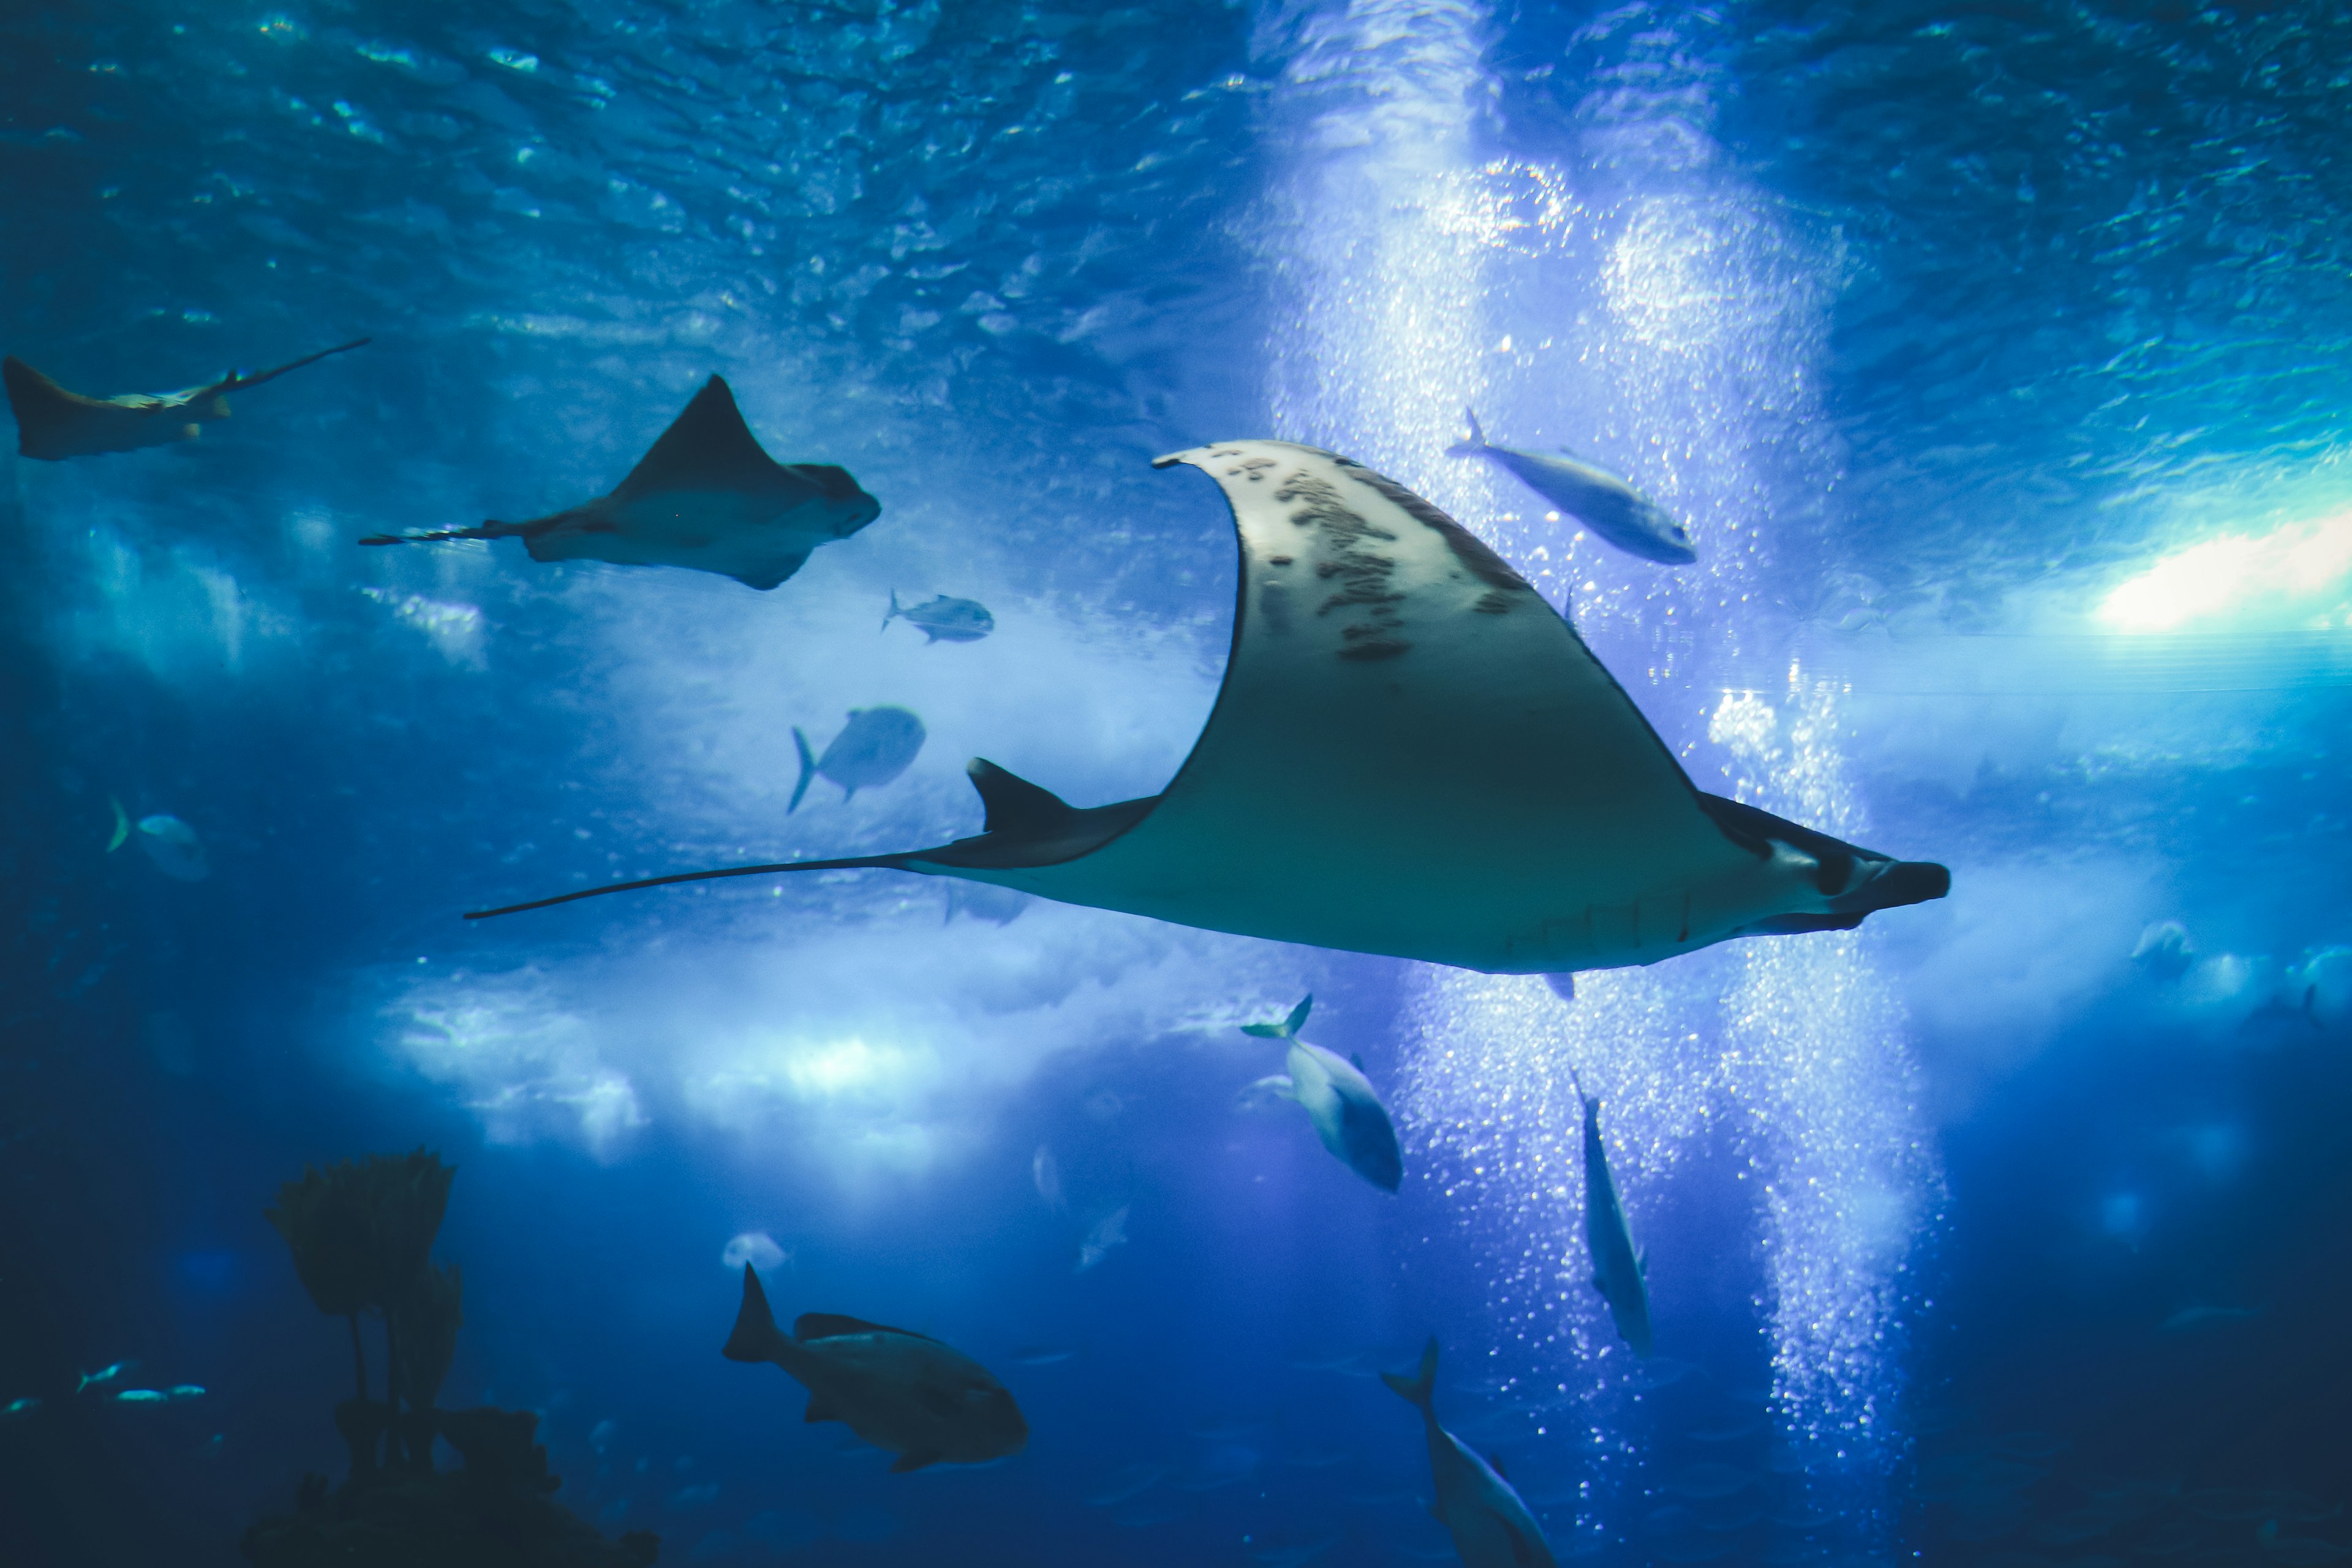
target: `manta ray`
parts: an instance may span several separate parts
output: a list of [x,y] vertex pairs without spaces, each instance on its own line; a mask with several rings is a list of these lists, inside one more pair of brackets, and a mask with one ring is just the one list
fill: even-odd
[[1242,555],[1232,652],[1213,713],[1178,774],[1160,795],[1080,808],[982,758],[968,766],[986,812],[982,833],[929,848],[672,874],[471,913],[479,919],[629,889],[723,877],[866,867],[952,877],[1214,931],[1497,973],[1535,973],[1646,964],[1737,937],[1852,929],[1873,910],[1943,897],[1950,882],[1944,866],[1899,860],[1696,788],[1665,745],[1565,619],[1496,553],[1432,503],[1354,460],[1304,445],[1256,439],[1208,446],[1155,460],[1198,468],[1217,482],[1231,508]]
[[21,456],[54,461],[194,440],[201,435],[201,424],[230,417],[227,395],[255,387],[318,361],[363,346],[373,340],[362,338],[255,374],[233,372],[219,381],[161,395],[131,394],[100,400],[69,391],[12,354],[0,362],[0,374],[19,428]]
[[744,421],[726,380],[714,374],[621,483],[605,496],[522,523],[490,520],[477,527],[371,536],[358,542],[372,546],[453,540],[520,538],[533,561],[595,560],[620,565],[673,565],[715,573],[764,592],[795,574],[814,548],[856,532],[879,516],[880,505],[844,468],[827,464],[778,464],[762,449]]

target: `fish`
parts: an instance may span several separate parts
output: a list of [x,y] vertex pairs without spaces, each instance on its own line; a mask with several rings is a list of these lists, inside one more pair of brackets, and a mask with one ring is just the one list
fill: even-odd
[[882,625],[885,630],[892,619],[904,618],[925,632],[928,645],[943,640],[956,644],[984,639],[995,627],[992,614],[976,601],[939,595],[922,605],[902,609],[893,590],[890,595],[890,607]]
[[1259,1080],[1251,1089],[1297,1102],[1304,1110],[1327,1150],[1371,1184],[1393,1194],[1400,1187],[1402,1174],[1402,1154],[1390,1115],[1361,1068],[1360,1058],[1351,1061],[1295,1037],[1312,1008],[1311,994],[1297,1005],[1282,1023],[1242,1026],[1246,1035],[1287,1040],[1286,1075]]
[[144,816],[137,822],[136,843],[157,870],[173,879],[190,882],[204,881],[211,870],[205,847],[193,828],[175,816],[160,814]]
[[41,1407],[43,1401],[37,1397],[27,1396],[15,1399],[0,1409],[0,1419],[21,1419],[33,1414]]
[[1599,1124],[1600,1100],[1584,1095],[1580,1084],[1577,1090],[1583,1108],[1583,1152],[1586,1191],[1585,1231],[1593,1268],[1591,1283],[1606,1302],[1618,1334],[1639,1358],[1650,1356],[1653,1346],[1646,1284],[1646,1260],[1634,1247],[1607,1159]]
[[1123,1205],[1097,1221],[1081,1243],[1074,1272],[1081,1273],[1090,1270],[1107,1258],[1112,1249],[1128,1242],[1125,1228],[1130,1207]]
[[850,710],[845,727],[818,756],[799,727],[793,730],[800,763],[801,773],[786,813],[795,812],[812,782],[819,773],[845,788],[845,805],[860,788],[879,786],[897,779],[912,763],[925,742],[927,732],[917,714],[894,705]]
[[115,822],[104,852],[110,854],[122,846],[128,839],[131,830],[131,824],[119,800],[110,796],[109,801]]
[[1440,1426],[1433,1411],[1433,1384],[1440,1351],[1433,1335],[1426,1345],[1414,1375],[1381,1373],[1382,1383],[1423,1413],[1436,1500],[1430,1511],[1448,1530],[1465,1568],[1557,1568],[1555,1558],[1540,1529],[1515,1489],[1495,1467]]
[[1684,525],[1618,477],[1565,452],[1556,456],[1491,446],[1485,437],[1474,410],[1465,410],[1470,437],[1447,448],[1447,455],[1458,458],[1483,458],[1511,473],[1534,492],[1623,552],[1664,565],[1690,564],[1697,559]]
[[897,1455],[892,1472],[906,1473],[939,1463],[980,1464],[1017,1454],[1027,1445],[1028,1426],[1011,1393],[980,1364],[930,1337],[835,1313],[802,1314],[790,1335],[778,1329],[754,1268],[745,1265],[742,1307],[721,1354],[743,1363],[774,1363],[810,1391],[804,1421],[841,1421],[863,1441]]
[[168,1402],[169,1395],[162,1391],[142,1388],[131,1388],[121,1391],[111,1395],[116,1401],[128,1404],[159,1404]]
[[354,350],[373,341],[364,337],[249,376],[235,371],[218,380],[179,391],[155,395],[129,394],[101,400],[73,393],[13,354],[0,360],[0,374],[19,428],[19,453],[26,458],[51,461],[133,450],[197,439],[203,424],[230,417],[227,396],[259,385],[325,358]]
[[204,1397],[208,1391],[203,1386],[193,1384],[179,1384],[171,1386],[165,1393],[167,1397],[173,1401],[183,1401]]
[[1703,793],[1566,620],[1495,552],[1428,501],[1349,458],[1291,443],[1256,439],[1197,448],[1155,459],[1208,474],[1231,508],[1242,557],[1233,649],[1211,717],[1177,775],[1160,795],[1082,809],[982,758],[967,768],[986,813],[982,834],[929,848],[670,873],[467,912],[477,921],[656,886],[732,877],[869,868],[952,877],[1202,929],[1502,974],[1645,965],[1733,939],[1855,929],[1872,912],[1946,896],[1948,868],[1858,847],[1748,805]]
[[535,562],[593,560],[621,565],[670,565],[724,575],[758,591],[771,590],[795,574],[815,548],[856,534],[880,515],[880,503],[839,466],[812,463],[782,465],[769,457],[746,425],[727,381],[714,374],[614,489],[597,499],[525,522],[488,521],[477,527],[365,536],[358,542],[373,547],[456,540],[520,538]]
[[1038,1195],[1047,1207],[1057,1214],[1066,1212],[1067,1205],[1057,1161],[1048,1146],[1040,1144],[1034,1153],[1031,1167],[1034,1186]]
[[108,1365],[94,1373],[80,1374],[77,1387],[77,1393],[92,1386],[100,1386],[114,1382],[138,1367],[141,1363],[134,1360],[124,1360]]

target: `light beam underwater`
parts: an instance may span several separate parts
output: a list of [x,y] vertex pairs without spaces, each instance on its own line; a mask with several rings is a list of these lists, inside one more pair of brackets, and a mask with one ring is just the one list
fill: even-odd
[[1242,556],[1233,651],[1213,711],[1188,759],[1161,795],[1080,809],[982,759],[969,768],[987,811],[982,834],[926,849],[678,873],[468,913],[474,920],[648,886],[772,873],[878,867],[993,883],[1064,902],[1140,914],[1197,928],[1505,973],[1643,965],[1739,936],[1853,929],[1871,911],[1944,897],[1950,876],[1941,864],[1899,861],[1698,789],[1574,629],[1493,552],[1436,507],[1349,458],[1270,439],[1221,444],[1156,459],[1208,472],[1230,503]]

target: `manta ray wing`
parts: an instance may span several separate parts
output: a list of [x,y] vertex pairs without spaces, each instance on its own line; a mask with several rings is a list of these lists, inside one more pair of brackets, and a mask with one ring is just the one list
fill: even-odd
[[1949,880],[1940,867],[1906,865],[1697,791],[1645,720],[1565,620],[1497,556],[1434,506],[1350,459],[1288,442],[1250,441],[1207,447],[1158,460],[1197,467],[1218,483],[1231,506],[1242,557],[1233,649],[1216,704],[1189,758],[1161,796],[1082,810],[984,762],[971,769],[989,812],[983,834],[929,850],[772,868],[879,865],[993,883],[1056,900],[1145,915],[1198,928],[1509,973],[1643,964],[1738,935],[1846,927],[1874,909],[1939,896]]
[[656,494],[677,491],[715,491],[786,498],[817,494],[820,487],[808,477],[775,462],[760,445],[745,422],[725,379],[714,374],[610,496],[622,503]]

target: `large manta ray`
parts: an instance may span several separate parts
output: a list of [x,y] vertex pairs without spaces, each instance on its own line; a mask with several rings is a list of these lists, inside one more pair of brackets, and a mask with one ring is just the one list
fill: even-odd
[[635,888],[719,877],[867,867],[950,876],[1210,930],[1501,973],[1549,973],[1649,963],[1738,936],[1851,929],[1873,910],[1943,897],[1950,882],[1944,866],[1899,861],[1698,789],[1571,626],[1495,553],[1436,507],[1349,458],[1270,439],[1215,445],[1157,459],[1196,467],[1217,480],[1232,508],[1243,557],[1232,655],[1215,706],[1189,758],[1162,795],[1082,809],[982,759],[969,765],[987,814],[981,835],[906,852],[692,872],[599,888],[468,916],[478,919]]

